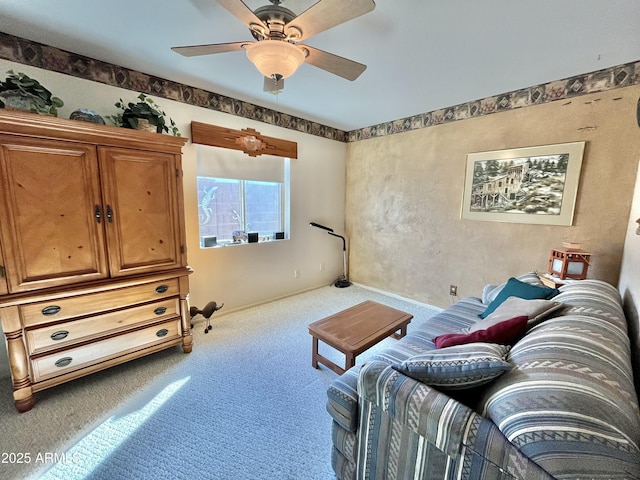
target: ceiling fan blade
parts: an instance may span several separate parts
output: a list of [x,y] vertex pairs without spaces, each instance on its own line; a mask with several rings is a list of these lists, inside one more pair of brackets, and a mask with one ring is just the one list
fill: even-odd
[[217,0],[218,3],[225,8],[237,18],[248,26],[255,24],[262,26],[268,33],[268,28],[242,0]]
[[[373,10],[375,6],[374,0],[320,0],[303,12],[285,26],[286,33],[292,36],[296,41],[301,41],[328,29],[353,19],[366,13]],[[296,36],[296,30],[300,31],[302,36]]]
[[351,81],[356,79],[366,70],[367,66],[363,64],[305,45],[301,48],[308,50],[308,55],[304,62]]
[[216,54],[242,50],[244,46],[254,42],[248,42],[243,42],[226,43],[216,44],[211,44],[187,46],[175,47],[170,48],[174,51],[184,56],[190,57],[194,56]]

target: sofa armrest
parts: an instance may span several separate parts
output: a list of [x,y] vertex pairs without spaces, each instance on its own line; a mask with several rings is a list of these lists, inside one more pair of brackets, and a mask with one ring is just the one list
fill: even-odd
[[358,424],[358,397],[357,386],[360,367],[356,366],[346,371],[344,374],[332,381],[327,391],[328,400],[326,406],[327,410],[334,420],[344,429],[351,432],[355,432]]
[[[501,478],[526,478],[530,480],[553,480],[551,476],[524,455],[506,439],[493,422],[481,416],[466,406],[439,391],[400,373],[384,362],[374,361],[364,365],[359,373],[358,392],[361,398],[359,443],[360,447],[359,460],[366,464],[372,458],[378,457],[376,468],[381,468],[379,457],[380,451],[395,445],[410,443],[416,447],[410,452],[386,452],[387,456],[410,455],[414,457],[388,460],[392,463],[408,465],[431,465],[432,470],[441,462],[460,471],[471,468],[476,474],[480,471],[497,475]],[[416,472],[405,473],[404,478],[411,478]],[[431,471],[433,478],[440,478],[437,472]],[[385,438],[395,435],[399,438]]]
[[459,454],[464,443],[464,437],[474,417],[479,416],[469,408],[436,389],[413,379],[397,371],[386,363],[375,361],[363,365],[357,389],[361,397],[379,407],[396,421],[407,426],[449,456],[455,456]]

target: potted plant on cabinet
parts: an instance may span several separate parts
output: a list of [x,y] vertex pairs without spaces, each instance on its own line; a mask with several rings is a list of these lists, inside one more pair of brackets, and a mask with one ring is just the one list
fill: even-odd
[[173,119],[169,118],[169,125],[167,125],[166,118],[166,113],[160,109],[158,105],[149,97],[142,93],[137,97],[140,101],[136,103],[132,102],[126,103],[121,99],[115,103],[116,107],[123,110],[115,115],[106,117],[117,126],[126,128],[146,130],[159,133],[170,133],[175,136],[181,136],[179,131]]
[[53,96],[51,92],[36,80],[31,78],[25,74],[20,72],[16,73],[12,70],[8,70],[6,79],[0,83],[0,108],[11,108],[30,111],[42,114],[57,116],[57,109],[63,106],[64,102],[60,98]]

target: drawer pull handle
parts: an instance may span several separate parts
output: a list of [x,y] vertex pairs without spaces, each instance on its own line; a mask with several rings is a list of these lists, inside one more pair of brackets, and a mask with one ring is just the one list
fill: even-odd
[[55,305],[51,305],[44,308],[41,311],[43,315],[51,316],[57,314],[61,309],[61,307]]
[[63,331],[58,331],[51,334],[51,339],[55,341],[57,341],[65,339],[69,334],[69,332],[67,331],[61,330]]
[[164,293],[168,291],[169,287],[166,285],[160,285],[154,290],[158,293]]
[[63,357],[55,362],[55,366],[61,368],[65,367],[72,363],[72,357]]
[[165,313],[167,309],[166,307],[156,307],[158,308],[154,309],[154,313],[157,315],[161,315]]
[[168,334],[168,330],[166,329],[161,329],[157,331],[156,334],[157,337],[163,337],[167,335]]

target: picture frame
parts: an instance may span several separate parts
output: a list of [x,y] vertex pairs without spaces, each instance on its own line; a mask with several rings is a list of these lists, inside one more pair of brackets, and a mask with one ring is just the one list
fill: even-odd
[[466,171],[461,214],[462,219],[500,222],[572,226],[585,145],[584,141],[558,144],[473,153],[467,155]]

